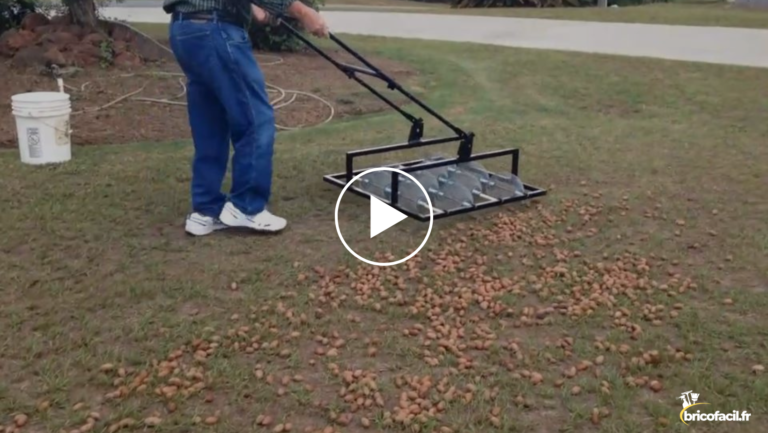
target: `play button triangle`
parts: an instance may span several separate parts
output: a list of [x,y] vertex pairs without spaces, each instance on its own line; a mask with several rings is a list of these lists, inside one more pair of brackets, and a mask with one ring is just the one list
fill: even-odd
[[407,215],[406,215],[371,195],[370,200],[370,237],[372,238],[407,218]]

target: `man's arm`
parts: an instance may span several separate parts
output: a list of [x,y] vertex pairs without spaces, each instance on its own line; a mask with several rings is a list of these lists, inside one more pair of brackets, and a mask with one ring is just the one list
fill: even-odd
[[298,20],[306,30],[318,37],[326,37],[328,34],[328,29],[324,20],[317,11],[307,6],[299,0],[252,0],[252,12],[257,22],[275,24],[275,14],[285,14]]
[[283,14],[290,16],[299,20],[308,14],[307,9],[313,10],[298,0],[251,0],[254,12],[258,12],[260,16],[266,16],[266,19],[271,23],[276,16],[274,15]]

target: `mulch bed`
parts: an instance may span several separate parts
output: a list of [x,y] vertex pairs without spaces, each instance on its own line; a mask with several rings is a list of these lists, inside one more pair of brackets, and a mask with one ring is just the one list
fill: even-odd
[[[184,91],[179,76],[157,73],[180,72],[179,66],[172,61],[132,67],[102,69],[99,65],[85,68],[64,81],[71,96],[73,112],[86,111],[71,116],[72,145],[97,145],[189,139],[191,135],[185,106],[133,100],[134,97],[164,99],[185,102],[185,96],[173,99]],[[256,53],[268,83],[286,89],[312,93],[323,98],[332,104],[335,110],[334,119],[386,110],[386,105],[355,82],[349,79],[331,64],[313,53],[295,53],[276,56]],[[8,61],[0,65],[0,76],[5,78],[0,90],[0,147],[17,147],[15,120],[11,113],[11,95],[34,91],[57,91],[56,79],[42,74],[41,68],[20,69]],[[276,124],[287,127],[307,127],[322,123],[329,115],[330,109],[320,101],[304,95],[296,95],[294,102],[276,110]],[[389,60],[369,57],[370,61],[400,82],[415,74],[405,66]],[[112,105],[95,111],[90,110],[101,107],[142,88],[141,92]],[[334,56],[352,64],[357,64],[345,56],[335,52]],[[272,92],[273,101],[281,95],[277,92]],[[279,104],[292,98],[289,94]],[[400,98],[393,98],[399,103],[404,101]],[[379,80],[369,79],[372,84]],[[387,95],[396,96],[392,91]]]

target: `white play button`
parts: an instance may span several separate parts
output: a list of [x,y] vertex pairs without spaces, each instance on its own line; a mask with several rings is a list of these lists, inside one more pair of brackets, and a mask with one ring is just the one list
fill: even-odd
[[[377,266],[393,266],[404,262],[413,257],[424,247],[428,240],[432,230],[434,219],[434,211],[427,190],[410,174],[400,169],[387,167],[369,169],[353,177],[343,188],[337,200],[335,211],[335,220],[336,230],[343,245],[353,256],[366,263]],[[339,208],[345,192],[363,177],[380,171],[387,172],[387,176],[391,176],[391,172],[396,172],[413,182],[423,194],[423,198],[418,198],[425,202],[429,208],[429,221],[424,238],[412,253],[400,259],[389,262],[378,262],[363,257],[347,244],[340,228],[339,219]],[[370,205],[369,227],[370,239],[394,226],[408,218],[406,214],[369,193]],[[402,242],[415,240],[412,230]],[[364,236],[365,231],[359,232]],[[357,239],[358,243],[362,239]],[[360,222],[364,221],[361,217]]]
[[407,218],[408,216],[381,201],[371,195],[370,200],[370,237],[372,238]]

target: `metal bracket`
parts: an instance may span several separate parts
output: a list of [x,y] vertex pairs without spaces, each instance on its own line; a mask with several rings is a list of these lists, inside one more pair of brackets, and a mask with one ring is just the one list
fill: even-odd
[[475,134],[473,132],[469,132],[466,136],[462,138],[460,142],[459,147],[457,154],[459,160],[463,161],[468,160],[472,155]]
[[423,137],[424,127],[423,120],[419,118],[419,119],[412,123],[408,139],[408,143],[416,143],[421,141]]

